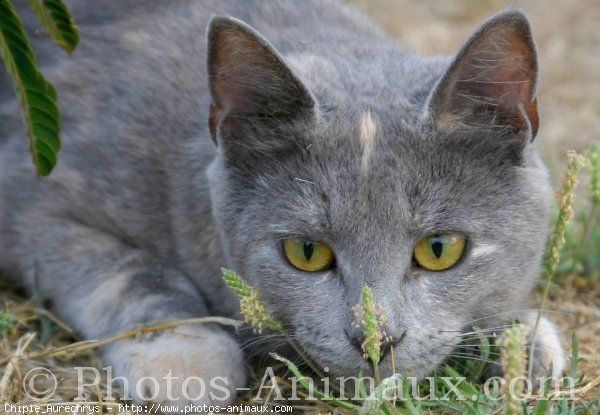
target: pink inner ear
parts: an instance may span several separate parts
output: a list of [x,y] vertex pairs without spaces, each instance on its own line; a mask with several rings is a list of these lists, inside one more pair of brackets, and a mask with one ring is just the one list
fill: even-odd
[[212,42],[212,57],[210,65],[211,75],[211,87],[216,106],[228,113],[233,112],[240,114],[250,113],[270,101],[278,95],[301,90],[293,85],[298,82],[287,67],[279,58],[276,51],[255,33],[250,33],[247,28],[232,26],[217,33]]
[[232,110],[243,112],[243,109],[247,107],[250,102],[249,95],[244,92],[243,88],[233,87],[236,81],[234,77],[229,76],[226,74],[218,75],[218,80],[215,81],[214,86],[214,93],[217,100],[218,109],[226,113]]
[[209,121],[211,133],[215,142],[219,131],[223,137],[232,136],[232,131],[249,122],[280,123],[288,119],[311,114],[314,107],[313,98],[302,82],[297,78],[273,46],[258,33],[244,23],[233,18],[215,17],[209,29],[208,64],[209,85],[212,99],[212,104]]
[[212,84],[214,97],[218,108],[226,112],[234,109],[241,112],[251,101],[248,89],[253,66],[258,66],[258,63],[253,63],[253,57],[255,61],[260,60],[260,53],[254,43],[245,38],[243,32],[230,30],[232,31],[223,31],[217,39],[214,46],[216,51],[213,63],[214,70]]
[[491,29],[471,44],[454,69],[453,80],[449,83],[453,85],[446,98],[446,110],[453,114],[459,114],[470,108],[483,104],[505,111],[518,106],[526,108],[533,98],[536,74],[536,64],[534,52],[531,45],[516,26],[502,26]]

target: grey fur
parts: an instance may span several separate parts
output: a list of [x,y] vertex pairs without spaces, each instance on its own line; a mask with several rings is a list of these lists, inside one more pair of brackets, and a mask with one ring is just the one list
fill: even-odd
[[[353,305],[358,304],[361,286],[368,284],[389,317],[389,333],[396,340],[395,366],[400,372],[422,376],[446,360],[473,320],[517,310],[536,282],[547,228],[551,189],[528,123],[521,129],[502,121],[488,95],[485,112],[476,102],[465,104],[471,115],[441,122],[439,97],[457,92],[442,81],[452,59],[418,56],[397,45],[354,9],[334,1],[242,1],[128,1],[126,11],[123,2],[96,0],[92,11],[87,1],[70,2],[81,29],[82,44],[71,57],[59,56],[43,35],[34,42],[44,71],[58,88],[63,115],[63,147],[57,169],[47,180],[34,177],[14,97],[0,90],[0,269],[3,274],[52,300],[56,312],[86,338],[101,338],[139,325],[205,315],[238,316],[238,304],[222,283],[219,266],[231,267],[257,287],[274,314],[292,329],[299,344],[312,359],[335,375],[353,375],[370,369],[349,335]],[[245,36],[263,46],[255,62],[225,62],[252,68],[237,86],[253,93],[251,101],[236,101],[227,109],[215,91],[221,67],[210,61],[212,101],[206,71],[206,29],[212,14],[236,16],[250,26],[221,16],[212,23],[210,36]],[[457,266],[439,274],[415,269],[411,259],[414,245],[424,236],[441,231],[458,231],[469,238],[467,254]],[[290,236],[327,242],[336,252],[337,268],[325,273],[307,274],[290,267],[281,253],[280,242]],[[219,327],[203,327],[200,336],[218,337],[224,346],[206,352],[195,376],[222,374],[240,387],[245,378],[239,347]],[[105,350],[106,359],[120,375],[140,376],[130,357],[138,340]],[[361,164],[360,118],[369,111],[375,126],[368,171]],[[526,17],[511,9],[493,18],[485,27],[518,25],[535,55]],[[208,123],[211,100],[219,123],[212,143]],[[517,102],[508,112],[523,118],[522,103]],[[233,129],[224,130],[223,121],[234,113]],[[382,360],[384,374],[391,368],[389,354]],[[469,44],[483,39],[487,30],[479,30]],[[540,368],[546,369],[551,357],[540,356]],[[160,350],[161,335],[147,343]],[[153,375],[164,369],[145,361]],[[467,46],[451,67],[460,67]],[[289,91],[303,91],[301,101]],[[183,336],[192,345],[201,340]]]

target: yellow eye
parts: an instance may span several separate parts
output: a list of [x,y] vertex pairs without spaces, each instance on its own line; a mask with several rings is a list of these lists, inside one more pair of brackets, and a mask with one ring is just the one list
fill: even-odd
[[283,241],[283,250],[286,257],[290,264],[301,271],[312,272],[324,271],[332,267],[335,257],[331,248],[324,243],[307,240],[297,240],[289,239]]
[[463,255],[466,244],[465,238],[456,234],[436,234],[427,237],[418,242],[414,250],[413,256],[416,263],[421,267],[427,270],[434,271],[442,271],[448,269],[457,263]]

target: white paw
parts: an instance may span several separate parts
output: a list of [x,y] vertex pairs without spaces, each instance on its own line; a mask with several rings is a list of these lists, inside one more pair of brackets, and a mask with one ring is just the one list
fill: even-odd
[[[546,377],[550,375],[554,378],[560,378],[566,364],[566,357],[561,342],[559,331],[556,325],[546,318],[542,316],[535,341],[533,369],[534,379],[538,377]],[[522,323],[526,324],[533,329],[537,316],[537,312],[531,312],[519,317]],[[553,372],[548,373],[551,367]]]
[[183,326],[171,331],[165,332],[149,339],[129,340],[116,343],[106,351],[105,358],[113,367],[113,377],[122,376],[127,380],[128,389],[124,390],[125,394],[139,404],[154,403],[176,405],[181,412],[186,405],[227,405],[232,402],[236,394],[236,388],[245,386],[246,378],[244,359],[239,346],[233,338],[220,330],[204,326]]

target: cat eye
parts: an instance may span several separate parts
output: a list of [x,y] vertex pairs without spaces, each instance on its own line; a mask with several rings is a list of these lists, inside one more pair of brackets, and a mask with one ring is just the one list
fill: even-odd
[[328,270],[333,266],[335,258],[333,251],[328,245],[323,243],[309,240],[302,240],[288,239],[283,241],[283,251],[286,258],[291,265],[299,270],[306,272],[316,272]]
[[456,234],[433,234],[419,241],[414,249],[413,258],[417,265],[424,269],[431,271],[443,271],[448,269],[455,265],[462,257],[466,246],[466,241],[463,236]]

